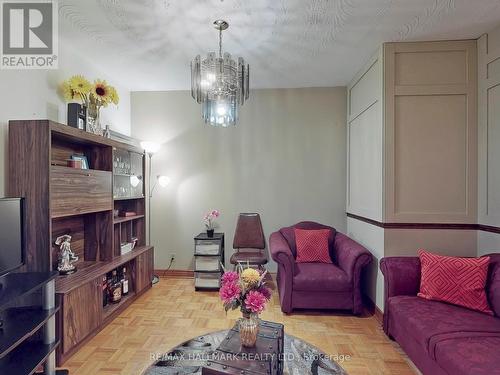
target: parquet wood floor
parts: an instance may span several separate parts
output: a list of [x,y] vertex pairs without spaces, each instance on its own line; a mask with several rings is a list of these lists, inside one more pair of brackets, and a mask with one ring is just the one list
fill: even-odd
[[[72,375],[140,375],[153,361],[151,355],[164,353],[176,345],[190,338],[212,331],[230,328],[239,316],[237,311],[231,312],[226,316],[216,292],[194,292],[193,279],[173,278],[162,278],[160,282],[136,301],[110,324],[92,339],[64,364]],[[342,365],[350,375],[364,374],[375,375],[412,375],[416,374],[397,345],[386,337],[378,323],[374,317],[359,317],[305,313],[284,315],[280,309],[276,291],[266,311],[262,315],[263,319],[284,323],[286,332],[301,338],[318,347],[328,354],[350,356]]]

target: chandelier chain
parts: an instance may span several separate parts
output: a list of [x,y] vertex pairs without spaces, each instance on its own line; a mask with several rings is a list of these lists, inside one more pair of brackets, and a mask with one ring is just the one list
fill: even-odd
[[220,28],[219,31],[219,57],[222,58],[222,28]]

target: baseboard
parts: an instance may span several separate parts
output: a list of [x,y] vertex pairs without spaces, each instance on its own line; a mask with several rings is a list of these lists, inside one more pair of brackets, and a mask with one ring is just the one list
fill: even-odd
[[[160,277],[169,277],[188,278],[194,278],[194,271],[192,270],[174,270],[156,269],[155,271],[154,269],[154,274],[159,276]],[[276,273],[274,272],[267,272],[274,281],[276,278]]]
[[369,296],[365,295],[364,294],[363,299],[366,307],[370,314],[374,314],[373,315],[379,324],[383,325],[383,313],[376,305],[371,299]]
[[376,320],[377,320],[380,325],[383,325],[383,313],[375,304],[374,316]]
[[190,270],[164,270],[158,269],[160,270],[154,270],[154,274],[159,276],[162,277],[169,277],[188,278],[194,278],[194,271]]

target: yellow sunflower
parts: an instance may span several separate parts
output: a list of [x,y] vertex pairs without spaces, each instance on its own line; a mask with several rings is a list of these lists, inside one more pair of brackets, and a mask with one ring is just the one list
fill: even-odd
[[111,101],[113,104],[118,105],[119,101],[119,96],[116,90],[113,86],[109,86],[110,91],[110,95]]
[[92,88],[92,86],[90,82],[81,75],[74,75],[76,76],[72,76],[69,80],[69,85],[71,89],[74,93],[75,94],[83,96],[89,94]]
[[249,285],[253,285],[258,283],[260,279],[260,273],[256,270],[252,268],[248,268],[241,272],[241,278],[245,283]]
[[64,99],[64,100],[68,102],[73,100],[74,98],[74,92],[71,88],[69,82],[66,82],[66,81],[62,83],[60,87],[60,91]]
[[103,106],[105,106],[111,102],[111,90],[105,80],[96,80],[93,87],[92,91],[92,95],[95,97],[96,101],[100,102]]

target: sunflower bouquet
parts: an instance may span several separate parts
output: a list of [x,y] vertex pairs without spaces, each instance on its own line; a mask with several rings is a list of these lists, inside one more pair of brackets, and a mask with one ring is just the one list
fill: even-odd
[[97,79],[92,83],[81,75],[75,75],[62,83],[61,86],[62,95],[67,102],[79,101],[85,106],[87,111],[86,122],[87,130],[95,134],[103,135],[103,130],[99,120],[101,108],[106,107],[112,103],[117,105],[119,101],[119,96],[114,86],[108,85],[106,81]]
[[88,107],[95,106],[98,110],[103,107],[106,107],[110,104],[118,105],[119,101],[119,97],[116,89],[104,80],[97,79],[92,83],[81,75],[75,75],[62,83],[61,87],[63,96],[67,102],[76,100],[80,101]]

